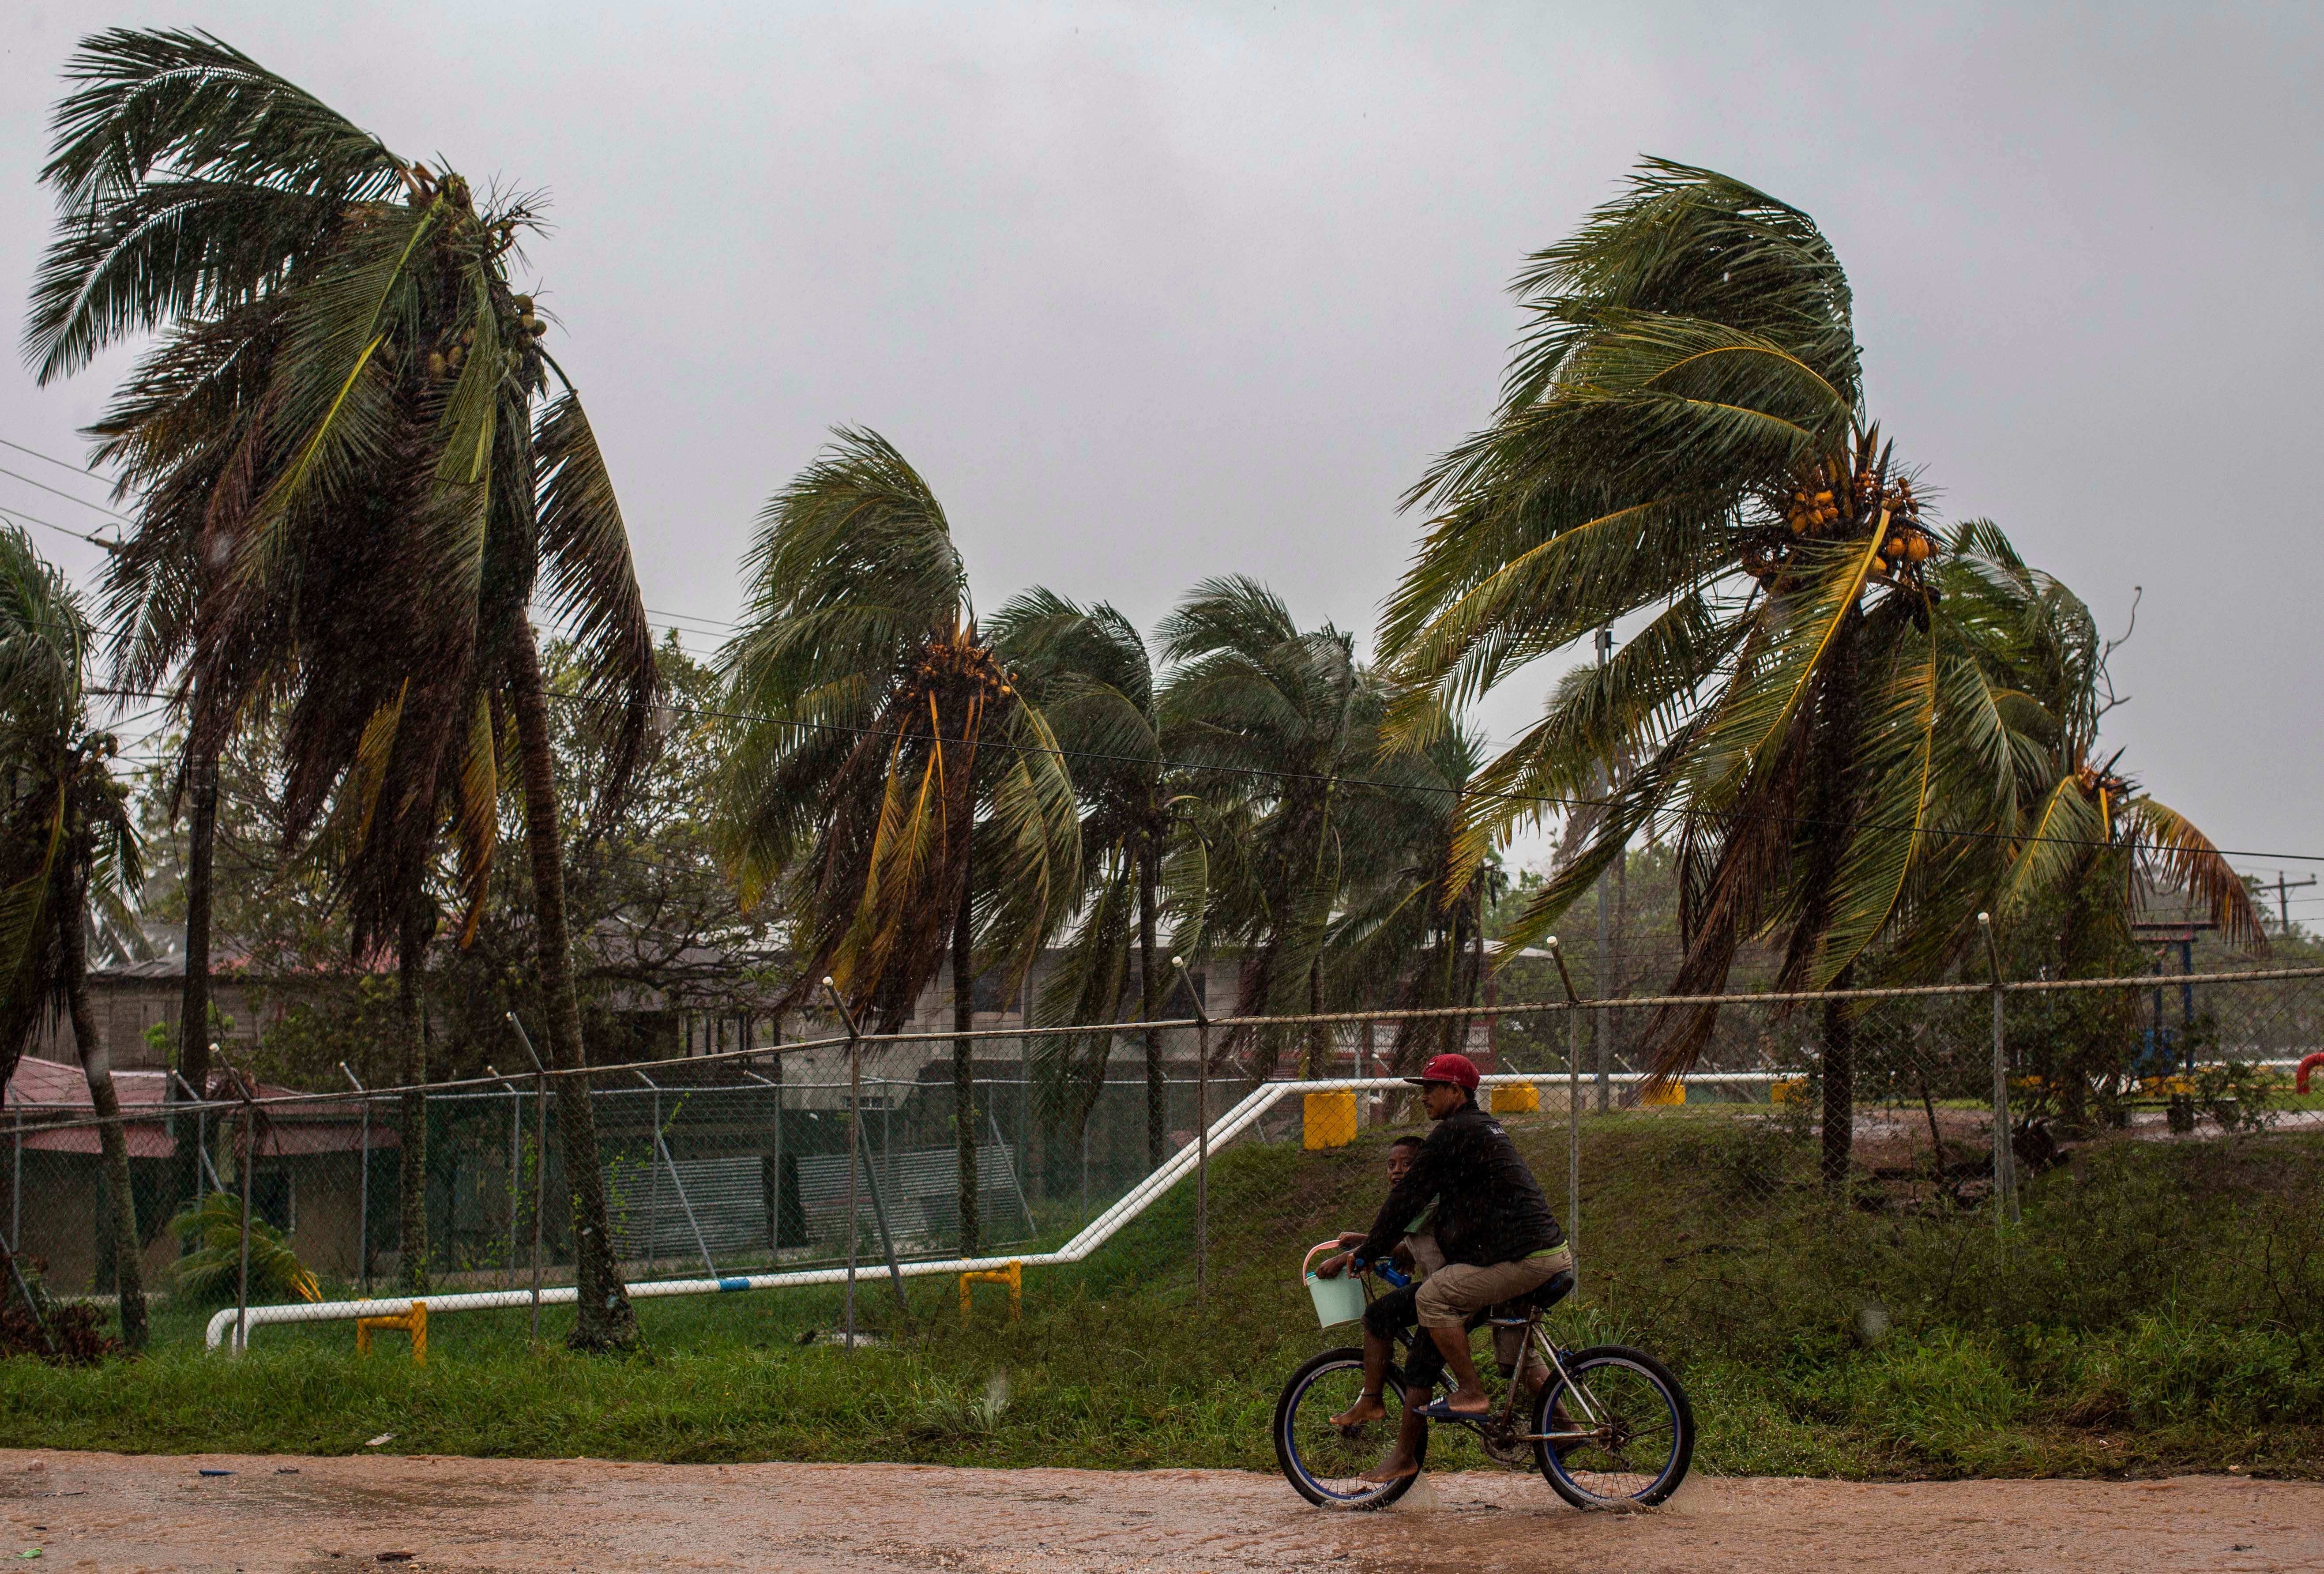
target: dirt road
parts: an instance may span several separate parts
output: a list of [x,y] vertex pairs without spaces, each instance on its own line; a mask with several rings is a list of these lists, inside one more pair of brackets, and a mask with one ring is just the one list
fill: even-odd
[[968,1470],[903,1466],[676,1466],[422,1458],[149,1457],[0,1451],[1,1560],[41,1547],[40,1569],[350,1572],[357,1564],[449,1574],[723,1569],[1064,1573],[1081,1570],[1577,1570],[1942,1569],[2324,1569],[2324,1486],[2197,1477],[2148,1483],[1996,1482],[1868,1486],[1803,1480],[1698,1480],[1664,1511],[1587,1516],[1564,1509],[1538,1481],[1499,1473],[1434,1477],[1394,1512],[1329,1515],[1302,1505],[1275,1477],[1211,1471]]

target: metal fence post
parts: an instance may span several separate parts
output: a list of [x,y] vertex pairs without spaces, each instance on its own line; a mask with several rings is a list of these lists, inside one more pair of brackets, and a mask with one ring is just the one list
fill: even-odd
[[655,1162],[660,1149],[660,1095],[659,1088],[639,1072],[640,1079],[654,1089],[652,1096],[650,1123],[652,1146],[648,1156],[650,1177],[649,1202],[645,1244],[646,1273],[649,1278],[654,1275],[658,1246],[660,1170]]
[[1978,918],[1984,933],[1992,982],[1993,1090],[1993,1156],[1997,1226],[2021,1222],[2010,1131],[2002,978],[1991,914],[1980,912]]
[[[875,1226],[890,1273],[891,1285],[900,1319],[908,1319],[908,1304],[891,1235],[886,1220],[881,1187],[869,1155],[863,1156],[863,1179],[868,1189],[874,1215]],[[881,1163],[891,1163],[889,1124],[890,1112],[883,1094]]]
[[531,1276],[530,1338],[538,1343],[541,1301],[543,1228],[545,1213],[547,1071],[513,1011],[506,1014],[521,1045],[534,1066],[536,1085],[536,1148],[533,1231],[531,1247]]
[[[714,1278],[719,1275],[680,1176],[675,1169],[674,1158],[663,1138],[659,1117],[661,1090],[643,1070],[632,1068],[632,1074],[654,1091],[654,1153],[668,1171],[685,1218],[695,1238],[707,1273]],[[654,1194],[658,1211],[658,1171]],[[650,1232],[649,1248],[650,1254],[654,1241]],[[658,1212],[651,1228],[658,1228]]]
[[774,1176],[772,1216],[770,1221],[770,1263],[778,1264],[780,1261],[784,1180],[783,1159],[787,1100],[784,1059],[779,1049],[782,1040],[782,1020],[779,1014],[774,1019],[771,1029],[778,1050],[772,1058],[775,1106],[771,1143]]
[[512,1080],[505,1084],[511,1097],[508,1195],[511,1213],[509,1239],[510,1254],[506,1282],[512,1285],[515,1281],[515,1260],[519,1251],[521,1201],[521,1092]]
[[1206,1306],[1207,1286],[1207,1167],[1210,1119],[1208,1094],[1209,1029],[1211,1022],[1182,957],[1172,959],[1185,983],[1196,1020],[1198,1046],[1196,1141],[1197,1144],[1195,1258],[1198,1308]]
[[509,1241],[510,1254],[501,1275],[505,1284],[513,1283],[519,1239],[520,1214],[521,1128],[521,1092],[512,1079],[502,1076],[488,1060],[484,1069],[488,1075],[498,1079],[512,1100],[507,1194],[511,1210]]
[[255,1106],[250,1085],[225,1059],[216,1044],[211,1045],[213,1059],[225,1067],[244,1104],[243,1152],[236,1179],[241,1193],[241,1215],[235,1327],[232,1348],[236,1357],[246,1352],[248,1323],[250,1242],[255,1155],[254,1133]]
[[[368,1224],[370,1100],[366,1095],[361,1105],[361,1135],[359,1182],[358,1276],[364,1296],[370,1295],[370,1262]],[[358,1095],[365,1094],[364,1088],[344,1060],[338,1066]],[[199,1182],[199,1166],[198,1162],[196,1174],[198,1193]]]
[[852,1352],[856,1343],[856,1286],[858,1260],[858,1178],[861,1156],[860,1108],[861,1074],[861,1031],[853,1015],[840,995],[831,976],[825,976],[822,984],[845,1025],[848,1036],[849,1074],[847,1215],[846,1232],[847,1249],[844,1301],[845,1347]]
[[1574,1260],[1574,1293],[1579,1292],[1581,1272],[1580,1255],[1581,1211],[1580,1196],[1582,1141],[1581,1129],[1582,1098],[1580,1060],[1582,1018],[1577,996],[1557,937],[1548,937],[1547,945],[1556,964],[1567,996],[1569,1125],[1568,1160],[1569,1203],[1565,1227],[1568,1245]]

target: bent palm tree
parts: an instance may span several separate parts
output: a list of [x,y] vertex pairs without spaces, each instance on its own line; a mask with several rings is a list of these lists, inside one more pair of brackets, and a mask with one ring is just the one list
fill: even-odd
[[750,560],[749,608],[721,661],[737,726],[721,796],[743,903],[750,907],[781,888],[805,968],[777,1009],[800,1005],[827,974],[853,1009],[887,1032],[899,1028],[949,954],[953,981],[954,1099],[962,1253],[974,1255],[979,1229],[972,1047],[979,887],[985,891],[983,939],[1010,978],[1021,978],[1047,931],[1070,910],[1079,887],[1079,842],[1072,783],[1044,718],[1016,690],[975,623],[964,566],[936,495],[893,447],[874,432],[842,430],[835,446],[770,500]]
[[[524,200],[479,203],[466,179],[406,161],[299,88],[206,33],[112,32],[87,41],[71,70],[85,86],[60,106],[48,180],[60,195],[60,227],[37,281],[27,344],[43,378],[67,374],[122,332],[167,329],[100,431],[127,478],[149,484],[150,506],[111,590],[132,658],[156,671],[183,655],[192,758],[212,757],[246,705],[285,697],[288,818],[301,829],[327,814],[359,948],[394,946],[406,983],[414,986],[424,887],[445,830],[461,855],[460,884],[472,919],[497,847],[500,740],[512,723],[520,759],[550,1054],[561,1069],[584,1065],[564,910],[558,827],[537,647],[526,608],[537,589],[586,651],[590,679],[576,700],[609,707],[619,719],[624,767],[644,748],[655,691],[652,648],[615,499],[586,416],[540,340],[548,326],[507,278],[514,245],[538,221]],[[576,1223],[577,1346],[618,1347],[634,1340],[635,1321],[614,1265],[586,1087],[568,1077],[558,1091]]]
[[[1136,1014],[1148,1023],[1159,1017],[1170,989],[1159,943],[1163,861],[1184,806],[1164,755],[1151,655],[1135,626],[1110,603],[1085,607],[1038,587],[1008,602],[994,617],[991,631],[996,652],[1057,739],[1082,807],[1080,833],[1084,879],[1078,925],[1040,1004],[1047,1023],[1111,1023],[1130,991],[1134,947]],[[1077,1092],[1078,1117],[1085,1121],[1102,1085],[1114,1034],[1110,1032],[1038,1040],[1035,1067],[1060,1106],[1068,1089]],[[1157,1167],[1167,1154],[1167,1105],[1160,1030],[1144,1031],[1148,1163]]]
[[[1384,791],[1380,830],[1364,850],[1368,866],[1351,870],[1344,902],[1327,939],[1326,964],[1335,1001],[1412,1010],[1476,1005],[1486,972],[1485,914],[1508,884],[1497,857],[1467,866],[1458,856],[1458,842],[1470,811],[1467,792],[1483,760],[1483,739],[1468,727],[1445,728],[1421,750],[1380,759],[1369,774]],[[1468,1017],[1407,1018],[1398,1024],[1387,1065],[1398,1071],[1413,1069],[1435,1052],[1466,1051]]]
[[[1254,580],[1235,577],[1204,581],[1172,612],[1159,632],[1165,656],[1176,663],[1159,708],[1169,756],[1187,766],[1200,806],[1194,823],[1207,860],[1208,909],[1201,922],[1205,944],[1242,950],[1237,1015],[1313,1014],[1324,1005],[1324,942],[1351,868],[1360,866],[1381,831],[1389,799],[1370,778],[1387,690],[1355,657],[1351,636],[1330,625],[1301,632],[1282,599]],[[1262,1079],[1272,1072],[1286,1045],[1279,1033],[1238,1030],[1225,1047],[1243,1053],[1248,1075]],[[1309,1075],[1322,1075],[1331,1040],[1319,1024],[1303,1035]]]
[[[1417,558],[1387,607],[1382,639],[1397,676],[1413,686],[1395,725],[1405,747],[1424,744],[1459,706],[1531,662],[1622,618],[1648,618],[1606,665],[1562,684],[1542,721],[1480,773],[1460,859],[1472,866],[1499,837],[1628,769],[1581,855],[1527,904],[1509,940],[1538,938],[1650,822],[1672,828],[1681,852],[1684,953],[1673,993],[1715,995],[1743,939],[1765,931],[1783,942],[1781,987],[1819,991],[1849,984],[1874,942],[1915,926],[1950,931],[1979,893],[1935,876],[1941,829],[2006,830],[2015,818],[2011,730],[1966,634],[1948,618],[1921,494],[1865,419],[1849,287],[1835,255],[1807,214],[1712,171],[1653,161],[1573,238],[1536,255],[1516,285],[1536,324],[1517,344],[1495,423],[1441,459],[1408,498],[1435,510]],[[1850,1144],[1852,1018],[1838,1001],[1824,1008],[1824,1173],[1844,1178]],[[1682,1073],[1709,1041],[1714,1009],[1665,1012],[1646,1031],[1656,1073]]]
[[2021,769],[2022,839],[1999,844],[1995,917],[2006,926],[2042,902],[2101,876],[2112,888],[2112,898],[2096,912],[2126,942],[2138,884],[2184,891],[2230,942],[2266,949],[2265,934],[2247,886],[2200,828],[2116,770],[2120,753],[2100,763],[2099,724],[2111,687],[2106,673],[2107,649],[2087,605],[2058,579],[2027,565],[2003,534],[1987,522],[1972,521],[1956,537],[1944,583],[1960,622],[1981,631],[1981,653],[2006,704],[2031,708],[2024,731],[2043,746],[2027,752]]
[[79,605],[59,571],[40,558],[21,528],[0,525],[0,1083],[12,1074],[32,1035],[58,1014],[69,1018],[99,1128],[111,1227],[110,1254],[124,1344],[141,1347],[148,1336],[141,1256],[143,1243],[118,1098],[85,987],[92,903],[119,903],[139,879],[138,847],[121,788],[110,772],[115,740],[90,727],[84,678],[93,640]]

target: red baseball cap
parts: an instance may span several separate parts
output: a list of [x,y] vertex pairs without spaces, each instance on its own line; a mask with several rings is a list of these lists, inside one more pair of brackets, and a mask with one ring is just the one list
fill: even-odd
[[1480,1085],[1480,1074],[1476,1066],[1466,1056],[1456,1053],[1443,1053],[1431,1058],[1419,1075],[1403,1079],[1415,1085],[1434,1082],[1450,1083],[1473,1092]]

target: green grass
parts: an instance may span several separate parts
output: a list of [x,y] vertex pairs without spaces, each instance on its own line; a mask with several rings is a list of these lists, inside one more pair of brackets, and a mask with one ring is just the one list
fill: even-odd
[[[1718,1472],[1860,1477],[2149,1473],[2238,1467],[2256,1474],[2318,1475],[2324,1449],[2324,1140],[2294,1134],[2099,1148],[2028,1184],[2024,1227],[2002,1244],[1989,1220],[1868,1185],[1838,1204],[1812,1183],[1812,1153],[1764,1119],[1712,1109],[1593,1119],[1582,1231],[1585,1296],[1556,1317],[1561,1340],[1641,1343],[1681,1370],[1702,1422],[1702,1466]],[[1190,1194],[1174,1195],[1086,1264],[1029,1273],[1022,1324],[1010,1326],[992,1290],[964,1329],[952,1281],[909,1280],[913,1315],[899,1327],[884,1278],[865,1278],[858,1304],[888,1342],[851,1354],[796,1340],[837,1319],[834,1290],[641,1301],[648,1347],[629,1360],[586,1358],[529,1344],[526,1311],[447,1314],[432,1324],[429,1365],[415,1369],[393,1335],[361,1361],[346,1323],[263,1329],[240,1362],[187,1347],[202,1314],[164,1308],[167,1341],[145,1357],[69,1371],[23,1359],[0,1362],[0,1445],[160,1450],[350,1452],[385,1431],[394,1451],[678,1459],[905,1459],[963,1463],[1272,1468],[1265,1430],[1277,1386],[1298,1360],[1343,1336],[1317,1331],[1295,1272],[1306,1245],[1367,1216],[1380,1192],[1376,1152],[1303,1153],[1280,1146],[1240,1148],[1217,1162],[1213,1188],[1214,1280],[1207,1310],[1193,1295]],[[1518,1134],[1562,1207],[1563,1128],[1526,1124]],[[1480,1462],[1465,1440],[1447,1439],[1445,1466]],[[560,1338],[570,1315],[552,1309],[544,1329]]]

